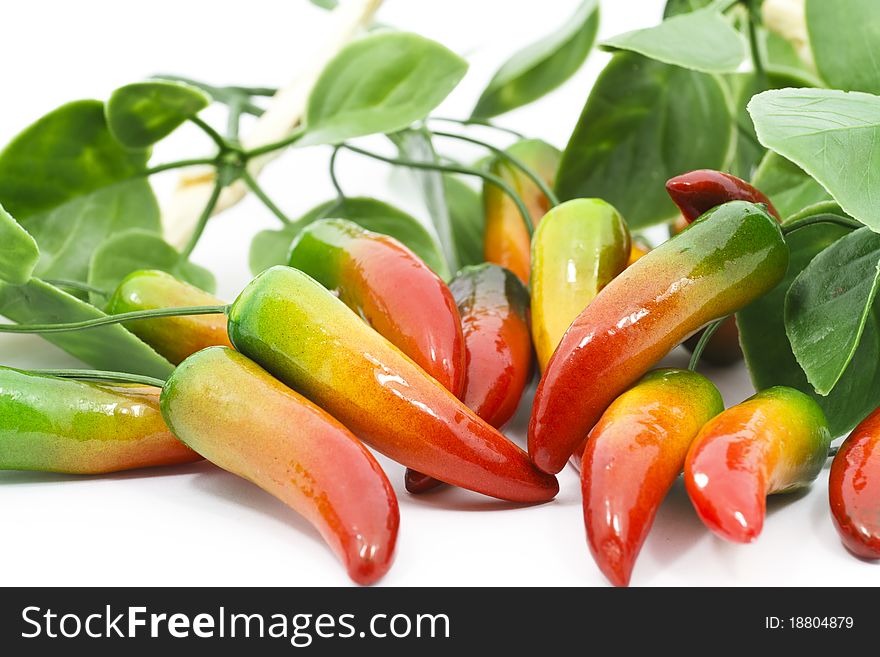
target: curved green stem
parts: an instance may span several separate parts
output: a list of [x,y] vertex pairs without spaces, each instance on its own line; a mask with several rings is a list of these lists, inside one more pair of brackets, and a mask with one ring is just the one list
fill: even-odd
[[343,142],[340,146],[359,154],[394,165],[418,169],[430,170],[476,176],[498,187],[511,198],[521,215],[529,236],[533,233],[533,225],[527,208],[521,198],[511,186],[498,176],[468,167],[416,161],[386,156],[353,146]]
[[709,341],[715,333],[728,318],[724,317],[708,325],[704,330],[692,354],[688,367],[689,371],[696,371],[697,366],[704,350]]
[[474,144],[485,148],[491,151],[496,155],[522,171],[541,191],[547,198],[553,206],[559,205],[559,200],[555,193],[536,171],[524,163],[523,161],[504,150],[481,140],[458,134],[441,131],[432,131],[432,135],[459,140]]
[[855,230],[863,227],[863,224],[855,220],[840,216],[829,214],[821,214],[800,219],[783,225],[781,229],[784,236],[787,236],[796,231],[809,226],[819,224],[826,224],[837,225],[850,230]]
[[246,160],[290,146],[300,139],[305,134],[305,130],[304,126],[298,126],[287,138],[245,151],[244,156]]
[[230,146],[229,142],[211,126],[203,120],[197,116],[192,116],[189,120],[196,125],[211,138],[221,151],[229,150]]
[[169,170],[193,166],[208,165],[217,165],[217,158],[195,158],[190,159],[175,161],[158,165],[146,169],[140,174],[144,176],[149,176]]
[[0,333],[37,333],[41,334],[70,332],[138,320],[145,320],[155,318],[228,313],[229,305],[218,305],[216,306],[197,306],[155,309],[134,311],[110,315],[77,322],[40,324],[0,324]]
[[223,188],[223,184],[220,180],[218,175],[208,201],[199,218],[192,234],[187,244],[181,253],[184,258],[188,258],[194,250],[204,231],[206,224],[213,212]]
[[471,118],[467,119],[461,119],[446,117],[428,116],[428,121],[436,121],[455,124],[465,126],[478,126],[485,127],[509,134],[522,140],[527,139],[527,136],[515,130],[501,126],[495,124],[486,119]]
[[249,188],[270,211],[285,225],[289,225],[293,223],[285,214],[268,196],[252,175],[244,167],[240,174],[241,178]]
[[330,178],[339,199],[343,200],[347,198],[340,184],[336,174],[336,162],[341,145],[335,145],[329,161],[329,172]]
[[43,278],[43,282],[47,283],[56,287],[68,288],[80,291],[98,294],[105,297],[109,296],[108,292],[99,288],[95,287],[83,282],[61,279]]
[[152,377],[127,373],[96,370],[76,369],[36,369],[23,371],[39,375],[95,381],[115,382],[147,385],[162,388],[165,383],[163,380]]
[[758,38],[757,28],[760,18],[760,3],[757,3],[752,0],[747,0],[748,15],[748,29],[750,49],[753,65],[755,73],[759,80],[766,81],[767,76],[760,45]]

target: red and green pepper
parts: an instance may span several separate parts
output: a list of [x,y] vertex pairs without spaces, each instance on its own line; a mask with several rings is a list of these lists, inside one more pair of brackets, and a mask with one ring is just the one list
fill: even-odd
[[547,472],[558,472],[614,399],[636,381],[673,348],[708,323],[732,313],[776,286],[787,270],[788,251],[777,223],[762,207],[737,200],[714,209],[677,236],[648,253],[614,279],[575,320],[549,362],[537,391],[529,428],[529,453],[538,467]]

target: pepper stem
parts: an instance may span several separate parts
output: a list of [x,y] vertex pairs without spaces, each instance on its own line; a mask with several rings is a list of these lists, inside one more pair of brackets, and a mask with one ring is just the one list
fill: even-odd
[[167,308],[144,310],[115,314],[77,322],[21,325],[15,324],[0,324],[0,333],[38,333],[42,334],[68,332],[81,330],[131,321],[167,317],[214,314],[226,314],[230,308],[229,304],[216,306],[202,306]]
[[559,205],[559,200],[555,193],[536,171],[526,164],[523,161],[504,150],[484,141],[464,135],[442,131],[432,131],[432,135],[468,142],[485,148],[491,151],[497,156],[505,160],[515,167],[519,169],[537,186],[550,202],[553,207]]
[[809,226],[819,224],[828,224],[837,225],[851,230],[855,230],[863,227],[863,224],[855,220],[840,216],[831,214],[820,214],[799,219],[782,226],[782,232],[785,237],[796,231]]
[[692,354],[688,367],[689,371],[696,371],[697,366],[704,350],[709,341],[714,334],[727,319],[729,317],[724,317],[708,325],[704,330]]
[[344,142],[340,147],[365,156],[394,165],[418,169],[430,170],[476,176],[498,187],[511,198],[521,215],[529,236],[533,234],[533,225],[527,208],[522,199],[511,186],[498,176],[472,168],[463,166],[416,161],[386,156],[353,146]]
[[498,125],[491,122],[487,119],[483,119],[474,117],[467,119],[461,119],[449,117],[429,116],[428,120],[455,124],[465,126],[479,126],[489,128],[509,134],[519,139],[527,139],[526,135],[513,129]]
[[78,369],[36,369],[23,371],[35,374],[60,378],[66,378],[97,381],[116,382],[149,385],[162,388],[165,382],[160,379],[147,376],[128,373],[96,370]]

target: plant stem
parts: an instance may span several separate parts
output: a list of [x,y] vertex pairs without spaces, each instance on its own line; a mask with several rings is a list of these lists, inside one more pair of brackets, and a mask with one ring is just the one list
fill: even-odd
[[244,155],[245,159],[249,159],[290,146],[300,139],[305,133],[305,128],[299,125],[287,138],[245,151]]
[[71,332],[131,321],[168,317],[216,314],[224,314],[229,310],[229,305],[218,305],[216,306],[198,306],[154,309],[127,312],[76,322],[40,324],[0,324],[0,333],[37,333],[42,334]]
[[722,324],[727,320],[727,316],[708,325],[704,330],[692,354],[688,367],[689,371],[696,371],[697,366],[704,350],[709,341]]
[[486,142],[463,135],[441,131],[433,131],[432,134],[441,137],[455,139],[463,141],[484,147],[522,171],[541,191],[547,198],[550,202],[552,207],[559,204],[559,200],[555,193],[536,171],[524,163],[523,161],[504,150]]
[[189,258],[195,248],[203,233],[208,220],[212,214],[224,185],[220,180],[218,175],[208,201],[200,216],[192,234],[187,244],[181,253],[184,258]]
[[525,226],[529,235],[533,233],[533,225],[527,207],[515,190],[503,180],[497,176],[468,167],[449,165],[427,162],[420,162],[386,156],[353,146],[347,143],[343,143],[339,146],[359,154],[394,165],[418,169],[432,170],[457,174],[476,176],[498,187],[508,195],[517,207],[522,217]]
[[342,201],[346,199],[346,196],[342,188],[336,175],[336,162],[341,145],[336,145],[329,160],[329,173],[331,181],[335,189],[338,198]]
[[80,291],[93,293],[108,297],[109,293],[106,291],[83,282],[68,280],[46,278],[42,281],[54,286],[72,289]]
[[252,175],[248,172],[246,168],[243,168],[240,174],[241,178],[250,189],[269,210],[285,225],[289,225],[293,223],[284,213],[268,196]]
[[852,219],[830,214],[822,214],[801,219],[794,221],[782,226],[783,235],[787,236],[796,231],[809,226],[819,224],[826,224],[837,225],[852,230],[856,230],[863,227],[861,223]]
[[753,65],[757,79],[766,83],[767,77],[759,40],[758,39],[757,27],[760,20],[760,5],[755,3],[754,0],[747,0],[748,15],[748,28],[750,49]]
[[239,138],[240,122],[242,111],[242,99],[235,98],[229,101],[228,108],[227,127],[226,131],[228,141],[237,143]]
[[141,175],[148,176],[172,169],[204,165],[216,165],[217,161],[216,158],[196,158],[171,162],[158,165],[144,170]]
[[469,119],[461,119],[446,117],[429,116],[427,120],[451,123],[464,126],[478,126],[490,128],[512,135],[522,140],[527,139],[527,136],[515,130],[501,126],[495,124],[486,119],[471,118]]
[[67,378],[100,381],[140,384],[162,388],[165,383],[163,380],[152,377],[127,373],[96,370],[78,369],[37,369],[33,370],[24,370],[30,373],[61,378]]
[[200,128],[212,139],[221,151],[229,150],[229,142],[211,126],[197,116],[192,116],[189,120]]

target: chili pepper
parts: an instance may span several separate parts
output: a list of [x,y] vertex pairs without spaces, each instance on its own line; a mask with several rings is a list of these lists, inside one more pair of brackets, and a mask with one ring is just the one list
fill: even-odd
[[[209,346],[231,346],[227,333],[225,316],[221,314],[171,317],[127,322],[125,327],[140,338],[172,363],[177,364],[193,353]],[[161,308],[212,305],[222,305],[222,301],[202,290],[179,280],[166,272],[151,270],[140,270],[132,273],[122,280],[108,301],[107,312],[113,314]]]
[[559,489],[555,478],[537,470],[529,460],[527,454],[478,417],[457,398],[361,320],[335,296],[303,272],[278,265],[263,272],[248,285],[232,305],[229,314],[229,335],[235,347],[338,419],[363,440],[396,461],[448,483],[507,500],[531,502],[551,500]]
[[244,355],[225,347],[212,347],[193,354],[177,367],[162,390],[161,409],[168,425],[181,440],[216,465],[256,484],[291,507],[315,526],[346,567],[351,578],[362,585],[375,582],[386,573],[392,562],[399,523],[399,511],[395,494],[384,472],[369,451],[336,419],[284,385]]
[[[666,185],[667,191],[682,213],[671,228],[671,233],[676,234],[680,232],[701,215],[713,208],[733,200],[740,200],[764,204],[768,210],[777,220],[782,220],[769,198],[749,183],[733,175],[713,170],[697,170],[670,179]],[[719,328],[707,344],[703,352],[702,358],[712,364],[723,366],[738,362],[743,356],[739,341],[739,334],[735,318],[731,317]],[[683,344],[689,351],[693,351],[702,333],[700,331]]]
[[808,485],[820,472],[827,456],[831,435],[824,413],[812,397],[792,388],[777,386],[760,392],[741,403],[726,410],[704,426],[689,451],[685,466],[685,482],[688,493],[699,516],[714,533],[728,540],[745,543],[755,540],[762,530],[765,514],[767,495],[795,490]]
[[768,197],[749,183],[728,173],[707,169],[692,171],[672,178],[666,182],[667,192],[681,211],[682,215],[687,222],[692,222],[709,210],[730,201],[739,200],[765,205],[768,211],[777,221],[781,221],[780,215]]
[[[486,261],[505,267],[518,276],[523,283],[529,284],[530,238],[522,217],[513,201],[499,188],[488,183],[483,187],[483,198],[485,217],[484,256]],[[550,201],[541,191],[536,184],[521,171],[499,156],[490,163],[490,172],[506,181],[523,200],[529,212],[533,225],[537,226],[542,217],[550,209]],[[561,155],[557,149],[540,140],[523,140],[511,146],[508,152],[536,172],[549,186],[553,186]]]
[[631,239],[631,249],[627,264],[628,267],[633,264],[638,260],[649,252],[652,248],[648,242],[642,238],[636,236]]
[[723,410],[723,401],[716,387],[702,375],[685,370],[661,369],[649,373],[610,405],[589,435],[581,463],[581,479],[585,525],[589,547],[600,569],[616,587],[628,585],[634,564],[662,501],[681,472],[689,446],[703,425]]
[[[480,418],[497,428],[505,424],[515,412],[531,373],[532,351],[528,320],[529,304],[528,292],[516,276],[507,270],[490,264],[462,268],[450,285],[462,319],[467,357],[467,384],[463,400]],[[408,468],[405,479],[406,489],[412,493],[420,493],[435,488],[440,482]]]
[[833,521],[843,543],[853,554],[866,559],[880,559],[880,409],[877,409],[858,425],[841,446],[832,463],[829,481],[829,497]]
[[30,470],[77,474],[99,474],[144,467],[185,463],[200,460],[199,456],[176,439],[165,425],[159,409],[159,388],[140,385],[112,385],[58,378],[0,367],[0,470]]
[[764,208],[740,200],[717,207],[692,224],[687,230],[651,251],[609,283],[571,325],[548,364],[537,390],[529,428],[529,450],[534,462],[545,472],[558,472],[614,398],[636,381],[668,352],[707,323],[730,314],[776,286],[786,272],[789,254],[778,225]]
[[411,251],[392,237],[369,231],[350,221],[333,219],[317,221],[305,228],[294,242],[290,256],[290,264],[311,276],[327,288],[337,293],[340,299],[373,327],[455,395],[462,395],[465,383],[465,349],[459,314],[453,297],[446,284]]
[[543,370],[562,337],[572,322],[608,283],[626,268],[631,252],[631,240],[624,219],[614,207],[601,199],[575,199],[556,206],[547,213],[534,233],[532,243],[531,298],[532,332],[539,365]]

